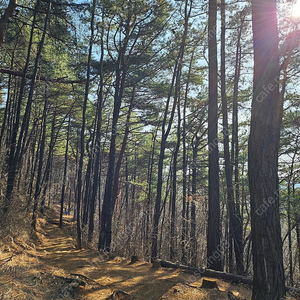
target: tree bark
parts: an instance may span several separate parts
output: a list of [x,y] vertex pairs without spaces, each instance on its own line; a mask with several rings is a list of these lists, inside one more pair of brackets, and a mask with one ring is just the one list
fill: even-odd
[[251,221],[253,248],[253,266],[254,276],[252,300],[279,300],[285,298],[285,283],[279,209],[278,158],[278,154],[282,116],[282,103],[279,92],[279,63],[276,6],[276,0],[252,0],[252,16],[254,51],[254,78],[251,122],[248,149],[248,161],[250,196],[251,212]]
[[85,88],[85,92],[83,105],[82,112],[82,123],[80,137],[80,153],[78,169],[77,188],[77,223],[76,227],[77,231],[77,243],[76,245],[77,249],[81,249],[82,245],[81,232],[81,209],[82,187],[83,160],[84,156],[85,144],[84,137],[85,139],[86,117],[86,113],[87,105],[89,90],[89,83],[91,67],[91,63],[93,47],[94,37],[94,28],[95,10],[96,2],[97,1],[93,0],[92,7],[90,27],[91,25],[91,34],[89,42],[89,49],[87,67],[87,78]]
[[34,196],[33,210],[32,217],[32,221],[31,225],[35,231],[36,229],[36,216],[38,204],[38,200],[40,195],[41,190],[42,176],[42,171],[44,159],[45,146],[46,138],[47,116],[48,112],[47,86],[45,86],[45,99],[43,115],[42,129],[42,137],[40,141],[39,149],[38,170],[37,174],[35,191]]
[[218,96],[217,85],[218,79],[217,68],[217,47],[216,32],[217,24],[216,20],[217,16],[217,0],[209,0],[208,40],[209,52],[209,90],[208,113],[208,134],[209,156],[209,161],[208,206],[207,244],[207,263],[209,268],[216,270],[221,270],[221,263],[220,259],[214,259],[212,263],[210,259],[217,250],[217,248],[220,244],[220,216],[219,193],[219,166],[218,135],[217,131],[218,119]]
[[192,168],[192,193],[191,214],[191,261],[193,266],[196,266],[197,258],[197,248],[196,229],[197,224],[196,221],[196,204],[197,198],[196,200],[197,184],[197,166],[196,162],[197,162],[198,151],[199,141],[200,140],[195,134],[194,138],[195,140],[192,144],[193,161]]
[[[152,141],[151,158],[149,158],[149,165],[150,165],[148,173],[148,188],[147,195],[148,199],[147,200],[147,215],[146,222],[147,226],[146,233],[146,239],[147,247],[149,243],[150,231],[150,208],[152,196],[152,185],[153,169],[154,163],[155,147],[157,134],[158,130],[156,128],[155,133],[152,134]],[[148,253],[148,248],[147,250],[147,255]]]
[[[124,135],[121,148],[115,168],[113,182],[113,188],[111,201],[111,205],[112,209],[110,210],[111,216],[110,214],[107,220],[107,230],[112,233],[112,223],[113,211],[120,191],[119,184],[120,172],[122,163],[126,148],[127,144],[128,137],[130,132],[130,120],[132,111],[134,106],[135,92],[135,87],[134,85],[132,92],[129,108],[127,113],[125,129]],[[132,202],[134,199],[134,197],[132,197]]]
[[[236,262],[236,269],[238,274],[242,275],[244,271],[243,264],[243,252],[242,235],[243,225],[234,201],[234,188],[232,178],[233,174],[232,161],[234,161],[230,158],[229,141],[228,110],[227,109],[226,82],[226,73],[225,48],[226,30],[225,23],[226,25],[225,12],[225,0],[221,0],[221,5],[221,89],[222,107],[223,123],[224,149],[225,171],[227,190],[227,202],[229,218],[229,236],[228,236],[230,248],[229,259],[229,269],[232,274],[233,272],[232,249],[232,240],[234,246]],[[236,136],[231,140],[233,140],[232,155],[235,151],[235,144],[238,144],[237,137],[237,124],[232,127],[236,127],[232,134]],[[237,122],[237,88],[236,89],[234,99],[236,99],[234,106],[235,107],[233,119]],[[238,54],[239,48],[240,50],[239,43],[242,28],[242,26],[239,31],[237,50]],[[236,64],[238,64],[239,58],[237,54]],[[237,163],[234,169],[238,171],[238,165]],[[235,75],[235,82],[239,81],[238,80]],[[236,73],[239,73],[236,67]]]
[[[171,129],[175,111],[176,107],[177,97],[174,97],[174,100],[169,120],[167,127],[167,117],[169,113],[169,108],[170,102],[174,87],[174,85],[179,79],[181,75],[182,66],[185,49],[188,30],[188,26],[187,26],[192,7],[192,4],[188,10],[188,0],[185,0],[185,22],[184,31],[181,40],[181,44],[176,61],[174,67],[172,79],[167,99],[166,104],[162,126],[162,134],[158,167],[157,191],[155,204],[154,217],[152,239],[151,260],[156,259],[158,252],[157,244],[158,234],[158,227],[160,215],[161,197],[162,193],[163,173],[163,169],[165,150],[167,139],[169,135]],[[175,91],[176,93],[176,86]]]
[[[67,133],[66,144],[64,162],[64,169],[62,186],[60,208],[60,218],[59,227],[62,228],[63,226],[63,211],[65,200],[65,189],[67,176],[68,158],[69,141],[70,131],[70,116],[69,116]],[[69,211],[69,208],[66,209]]]
[[3,15],[1,16],[0,21],[0,46],[1,48],[5,40],[5,34],[7,29],[7,25],[9,21],[13,15],[16,7],[17,7],[17,0],[10,0],[8,5]]
[[[173,154],[173,160],[172,187],[171,208],[171,214],[170,235],[170,260],[173,261],[176,259],[176,244],[175,229],[176,207],[176,201],[177,193],[176,189],[177,185],[177,170],[178,154],[180,146],[180,130],[181,124],[180,107],[179,98],[177,101],[177,113],[178,111],[177,120],[178,120],[177,127],[177,140],[175,150]],[[178,89],[179,82],[176,82],[176,89]],[[185,205],[183,210],[184,216],[185,219]]]
[[233,224],[233,229],[234,233],[233,237],[234,247],[236,262],[236,269],[238,274],[243,274],[244,270],[243,261],[243,255],[244,251],[243,242],[243,221],[240,212],[239,171],[239,148],[238,129],[239,125],[238,120],[238,90],[240,77],[241,61],[241,38],[245,20],[245,17],[241,11],[241,24],[238,30],[238,33],[236,51],[235,71],[234,80],[233,102],[232,123],[232,154],[231,161],[233,162],[234,170],[234,182],[233,186],[234,196],[235,200],[233,204],[234,205]]
[[51,175],[51,171],[53,155],[53,152],[56,141],[55,131],[56,119],[56,115],[57,113],[56,108],[54,109],[51,125],[51,134],[48,152],[48,155],[47,160],[45,166],[45,170],[41,184],[44,184],[42,199],[41,204],[41,212],[43,215],[44,211],[44,207],[46,198],[46,193],[48,188]]
[[125,55],[128,43],[129,36],[130,30],[130,17],[129,15],[125,25],[125,37],[121,45],[122,41],[119,42],[120,47],[119,51],[118,58],[116,65],[116,78],[114,100],[114,104],[112,124],[108,167],[107,171],[105,189],[103,202],[102,207],[100,231],[99,236],[98,249],[103,250],[110,251],[111,241],[111,228],[109,228],[110,218],[112,217],[114,208],[112,205],[113,182],[114,178],[116,153],[116,147],[117,127],[123,94],[124,92],[126,75],[127,71],[127,67],[125,63]]
[[[101,160],[101,136],[102,120],[103,98],[103,85],[104,81],[103,76],[104,44],[103,40],[104,36],[104,25],[103,20],[104,22],[103,10],[102,12],[101,37],[101,42],[100,64],[99,71],[100,75],[99,90],[97,102],[97,122],[95,138],[95,142],[94,146],[95,148],[91,155],[95,154],[95,158],[94,171],[92,192],[90,204],[90,213],[88,235],[88,242],[92,242],[93,235],[94,229],[94,220],[96,201],[98,191],[100,194],[100,184],[101,176],[100,178]],[[99,200],[99,220],[100,218],[100,202]]]
[[[186,250],[186,246],[189,230],[188,224],[189,214],[189,202],[187,202],[187,177],[188,170],[187,161],[186,135],[187,131],[186,130],[187,127],[186,122],[187,108],[188,96],[190,85],[191,76],[192,68],[192,63],[193,65],[195,51],[193,51],[190,60],[188,74],[185,87],[184,101],[182,123],[183,121],[182,130],[182,162],[183,160],[182,166],[183,170],[182,189],[183,189],[182,194],[183,194],[182,199],[182,226],[181,245],[182,255],[181,259],[182,263],[187,264]],[[191,247],[195,246],[191,240]],[[197,167],[192,164],[193,168]],[[190,196],[190,193],[188,193],[188,196]],[[196,220],[192,220],[192,222]],[[195,205],[194,201],[193,202]]]
[[[52,185],[48,183],[52,180],[51,179],[52,163],[55,145],[62,127],[67,117],[70,113],[72,110],[73,105],[72,105],[69,110],[69,111],[64,117],[60,124],[59,124],[57,130],[56,127],[56,120],[57,108],[56,106],[53,115],[51,130],[51,136],[49,145],[48,156],[45,168],[45,172],[43,176],[43,178],[41,182],[41,186],[45,185],[44,186],[43,193],[40,210],[42,214],[44,212],[43,211],[45,203],[45,197],[48,187]],[[56,128],[56,133],[55,131]]]
[[152,235],[151,256],[151,260],[156,260],[158,253],[158,232],[159,222],[161,211],[162,186],[163,184],[163,168],[165,151],[166,143],[168,136],[170,132],[173,119],[175,111],[176,105],[175,98],[174,100],[169,122],[167,129],[166,128],[167,120],[167,116],[169,112],[169,107],[172,93],[176,76],[178,65],[179,64],[175,63],[171,85],[166,104],[163,121],[162,126],[162,134],[160,146],[160,150],[158,166],[157,184],[155,205],[154,212],[153,230]]
[[17,139],[20,123],[21,117],[21,107],[25,88],[26,82],[26,76],[28,69],[30,61],[31,50],[33,41],[34,30],[36,22],[37,14],[40,3],[40,0],[37,0],[35,7],[29,41],[28,45],[26,61],[22,73],[22,77],[18,99],[15,110],[15,118],[9,143],[10,143],[10,147],[7,165],[8,165],[8,172],[7,179],[6,194],[4,206],[3,211],[5,215],[8,210],[10,206],[10,202],[14,186],[17,173],[19,158],[19,154],[16,149]]
[[300,269],[300,224],[299,226],[300,221],[299,223],[300,220],[297,220],[296,230],[297,244],[297,251],[298,265],[299,271]]
[[[5,129],[9,127],[9,119],[10,109],[12,105],[12,97],[11,93],[12,85],[12,77],[13,76],[9,75],[7,87],[7,93],[5,109],[2,122],[0,136],[0,149],[2,145],[3,136],[4,138]],[[11,54],[11,65],[10,63],[11,68],[12,68],[14,64],[15,52],[14,50]],[[6,138],[8,138],[8,128],[6,131]]]
[[[46,14],[44,22],[43,31],[42,36],[39,42],[38,49],[35,59],[33,72],[29,92],[22,124],[18,140],[16,152],[15,157],[16,155],[16,161],[20,164],[22,156],[23,155],[26,143],[26,138],[28,133],[30,121],[31,111],[32,109],[33,97],[35,89],[35,85],[38,69],[39,71],[39,64],[43,49],[45,41],[49,22],[51,5],[51,0],[49,0],[47,5]],[[19,167],[17,165],[17,170]]]

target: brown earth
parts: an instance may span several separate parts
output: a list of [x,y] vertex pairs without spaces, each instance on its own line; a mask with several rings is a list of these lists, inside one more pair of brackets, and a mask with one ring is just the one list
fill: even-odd
[[[137,262],[131,265],[129,260],[121,257],[108,258],[90,249],[75,250],[74,246],[75,242],[71,235],[72,224],[71,217],[65,217],[64,228],[58,228],[58,222],[53,211],[47,210],[48,221],[40,221],[40,225],[35,243],[28,244],[19,239],[8,237],[2,240],[0,244],[0,299],[48,300],[57,299],[83,299],[92,300],[111,299],[110,297],[115,290],[123,290],[131,295],[124,298],[115,298],[119,299],[150,300],[164,299],[168,300],[191,299],[223,300],[228,299],[229,290],[240,299],[251,299],[251,289],[244,285],[234,285],[221,280],[209,279],[217,282],[218,288],[210,289],[200,288],[203,278],[196,277],[191,274],[176,269],[152,268],[151,263]],[[77,288],[72,298],[66,288],[71,279],[86,284]]]

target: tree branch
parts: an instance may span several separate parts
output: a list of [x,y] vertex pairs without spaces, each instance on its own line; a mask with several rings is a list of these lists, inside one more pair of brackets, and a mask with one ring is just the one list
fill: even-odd
[[[39,76],[38,79],[39,80],[47,82],[54,82],[66,84],[77,84],[75,83],[81,84],[83,84],[87,81],[83,79],[84,80],[77,79],[79,80],[64,80],[68,77],[59,78],[55,78],[55,79],[42,76]],[[0,73],[8,74],[11,75],[19,77],[22,77],[22,72],[6,69],[0,68]],[[31,79],[34,77],[30,74],[28,74],[27,73],[26,78]],[[95,77],[91,79],[89,80],[92,81],[96,78]]]
[[[192,272],[197,276],[204,276],[219,279],[236,283],[242,283],[251,286],[253,285],[253,280],[251,277],[247,277],[235,274],[227,273],[219,271],[211,270],[212,269],[199,268],[188,266],[187,266],[180,264],[162,260],[155,260],[160,263],[161,267],[170,268],[181,269],[187,272]],[[299,289],[291,287],[286,287],[286,291],[288,292],[295,293],[299,293],[300,291]]]

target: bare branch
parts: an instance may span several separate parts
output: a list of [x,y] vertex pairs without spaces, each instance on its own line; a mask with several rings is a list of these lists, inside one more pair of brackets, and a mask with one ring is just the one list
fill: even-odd
[[[54,82],[66,84],[77,84],[75,83],[81,84],[83,84],[87,81],[83,79],[82,80],[78,79],[79,80],[65,80],[67,77],[52,79],[54,78],[48,78],[43,76],[39,76],[38,79],[42,81],[49,82]],[[6,69],[0,68],[0,73],[1,73],[7,74],[19,77],[21,77],[23,76],[22,72]],[[32,75],[27,73],[26,78],[31,79],[32,79]],[[92,81],[96,78],[95,77],[91,79],[89,80]]]

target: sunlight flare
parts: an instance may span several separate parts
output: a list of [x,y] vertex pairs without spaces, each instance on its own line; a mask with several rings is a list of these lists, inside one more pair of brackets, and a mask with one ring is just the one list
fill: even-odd
[[292,11],[292,18],[295,19],[299,19],[300,17],[300,0],[295,0],[297,1],[293,4]]

